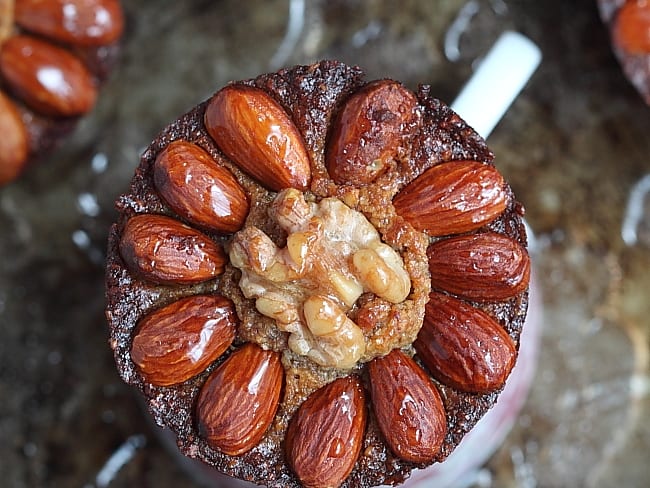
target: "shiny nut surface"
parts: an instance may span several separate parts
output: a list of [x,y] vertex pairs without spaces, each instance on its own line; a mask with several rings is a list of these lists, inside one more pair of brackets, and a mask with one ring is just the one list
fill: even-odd
[[95,81],[79,59],[64,49],[32,37],[20,35],[9,38],[2,46],[0,52],[0,71],[4,80],[10,89],[14,93],[30,107],[43,114],[58,117],[78,116],[92,110],[97,96]]
[[12,35],[14,27],[14,22],[15,0],[0,0],[0,46],[4,41],[4,40]]
[[314,392],[304,401],[292,418],[286,436],[286,459],[305,488],[323,488],[338,487],[349,475],[360,453],[366,422],[365,393],[358,379],[354,375],[338,379]]
[[13,103],[4,93],[0,91],[0,185],[6,184],[16,178],[22,170],[28,155],[28,138],[26,128],[17,109]]
[[397,82],[386,80],[380,80],[367,85],[348,99],[334,123],[326,151],[326,166],[331,177],[337,184],[368,184],[388,169],[391,161],[395,157],[409,126],[415,118],[414,110],[417,104],[416,96]]
[[628,1],[623,4],[614,21],[613,38],[618,47],[631,54],[646,54],[650,53],[650,3],[645,1]]
[[486,232],[477,234],[460,236],[438,241],[430,245],[427,251],[432,287],[474,300],[503,300],[514,296],[526,290],[528,286],[530,275],[530,259],[525,248],[512,238],[493,232]]
[[309,159],[302,137],[288,115],[280,105],[265,92],[257,88],[241,85],[230,85],[217,92],[210,101],[206,109],[204,120],[208,132],[225,155],[256,179],[264,186],[276,191],[291,187],[302,190],[307,189],[311,179],[311,171]]
[[442,401],[437,389],[425,371],[412,359],[399,350],[393,350],[389,355],[372,360],[369,364],[372,404],[379,426],[391,450],[402,459],[417,463],[431,462],[439,452],[447,431],[446,416]]
[[183,141],[174,141],[159,153],[154,164],[153,177],[157,191],[176,213],[186,220],[204,229],[226,233],[235,232],[241,228],[248,213],[249,207],[248,199],[243,190],[230,171],[218,165],[207,152],[197,145]]
[[172,218],[160,215],[140,214],[129,219],[125,226],[119,246],[121,255],[129,269],[142,277],[158,283],[171,284],[189,284],[208,280],[222,274],[227,259],[222,248],[200,232]]
[[478,393],[487,393],[498,389],[503,386],[514,365],[517,353],[512,339],[496,321],[484,312],[458,299],[438,293],[432,293],[430,302],[426,306],[425,319],[417,339],[414,344],[418,355],[433,375],[443,383],[463,391]]
[[265,351],[255,344],[247,343],[235,352],[212,373],[202,388],[197,401],[196,413],[199,432],[213,448],[230,455],[239,455],[255,447],[264,435],[275,415],[283,383],[284,371],[280,362],[279,352]]
[[124,19],[119,0],[20,0],[15,3],[15,21],[24,29],[64,43],[88,46],[94,46],[113,43],[118,40],[123,30]]
[[232,301],[217,295],[199,295],[178,300],[150,313],[140,320],[132,343],[131,358],[147,382],[160,386],[167,386],[180,383],[200,373],[215,360],[222,355],[231,344],[235,336],[237,318]]
[[393,201],[396,211],[417,229],[433,236],[441,236],[462,233],[477,229],[494,219],[504,211],[508,203],[505,180],[495,167],[476,161],[455,161],[436,165],[429,169],[400,191]]
[[[365,290],[394,303],[404,301],[411,288],[410,278],[401,257],[394,249],[382,242],[376,229],[362,213],[353,210],[336,198],[324,198],[317,204],[306,200],[305,195],[293,188],[278,192],[266,214],[286,233],[286,246],[280,249],[268,235],[256,227],[248,226],[234,236],[228,249],[231,265],[241,270],[240,288],[246,297],[255,299],[257,311],[275,320],[278,330],[289,333],[288,346],[294,353],[306,356],[321,366],[352,369],[366,352],[366,341],[362,331],[347,314]],[[386,354],[396,344],[392,326],[395,322],[384,325],[387,331],[381,345]],[[412,321],[412,338],[420,328]]]

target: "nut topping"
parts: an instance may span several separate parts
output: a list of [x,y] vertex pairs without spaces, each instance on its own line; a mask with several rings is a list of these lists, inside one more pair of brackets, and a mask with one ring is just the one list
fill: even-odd
[[29,36],[14,36],[5,41],[0,50],[0,71],[9,88],[30,107],[44,114],[59,117],[68,117],[81,115],[91,110],[94,106],[97,94],[94,80],[80,60],[64,49]]
[[474,300],[503,300],[514,296],[527,289],[530,275],[530,259],[524,247],[511,238],[494,232],[460,236],[438,241],[428,247],[428,253],[432,287]]
[[149,214],[143,214],[132,217],[125,225],[119,247],[122,257],[129,268],[140,276],[157,283],[170,284],[189,284],[208,280],[223,273],[226,259],[223,249],[202,233],[166,216]]
[[443,383],[463,391],[478,393],[487,393],[498,389],[503,386],[514,365],[517,353],[512,339],[496,321],[484,312],[458,299],[438,293],[432,293],[426,308],[424,324],[414,344],[418,355],[433,375]]
[[64,43],[86,46],[93,46],[110,44],[118,40],[123,30],[123,16],[119,2],[114,0],[21,0],[16,2],[15,11],[16,22],[25,29],[34,33],[48,37]]
[[629,53],[634,54],[646,54],[650,53],[650,3],[643,1],[627,1],[621,7],[615,20],[613,34],[614,41],[620,48]]
[[240,287],[246,297],[255,299],[258,312],[275,319],[278,329],[290,333],[289,346],[295,353],[307,356],[320,365],[348,369],[355,365],[365,351],[363,332],[346,315],[363,292],[370,292],[394,304],[406,299],[410,290],[410,278],[398,253],[380,240],[378,232],[361,213],[353,210],[335,198],[326,198],[317,203],[306,201],[304,195],[294,188],[279,193],[272,205],[270,215],[288,234],[285,248],[279,248],[264,232],[254,227],[247,227],[235,235],[230,250],[231,264],[242,271]]
[[505,182],[497,169],[493,166],[476,161],[454,161],[433,166],[404,188],[393,201],[396,211],[417,229],[433,236],[440,236],[463,233],[480,228],[486,223],[493,220],[505,210],[508,202]]
[[28,153],[28,138],[26,128],[17,109],[10,99],[0,91],[0,134],[3,134],[0,138],[0,185],[7,183],[17,177],[24,165],[26,161]]
[[372,360],[369,364],[369,368],[373,408],[380,428],[391,450],[402,459],[417,463],[430,462],[439,452],[447,431],[445,410],[439,393],[429,377],[416,362],[399,350],[393,350],[389,355]]
[[11,35],[13,28],[15,9],[15,0],[0,0],[0,47],[5,39]]
[[289,346],[296,352],[307,355],[320,365],[335,365],[339,368],[346,369],[353,368],[365,351],[365,346],[363,332],[345,313],[333,300],[322,296],[312,295],[306,299],[303,305],[303,315],[308,328],[318,345],[304,352],[302,349],[303,345],[296,334],[291,336],[289,340]]
[[365,394],[357,377],[350,376],[338,379],[311,394],[302,404],[291,420],[286,434],[285,447],[287,461],[305,488],[336,488],[345,480],[350,473],[360,453],[366,422]]
[[248,451],[257,445],[270,425],[276,412],[283,383],[284,373],[278,352],[265,351],[255,344],[249,343],[237,350],[211,374],[203,386],[198,398],[196,410],[199,433],[212,447],[229,455],[238,455]]
[[376,239],[365,248],[357,250],[352,256],[352,263],[358,277],[368,290],[380,297],[392,303],[400,303],[406,299],[410,290],[410,280],[400,256],[389,246],[380,242]]
[[370,183],[387,170],[397,156],[404,138],[408,136],[410,127],[416,118],[415,109],[417,102],[415,95],[397,82],[386,80],[381,80],[369,84],[350,97],[341,111],[333,127],[326,153],[326,164],[331,177],[337,184],[347,184],[364,185]]
[[158,421],[175,431],[181,450],[224,473],[269,486],[327,488],[399,484],[413,470],[446,458],[495,400],[513,366],[526,308],[530,265],[519,206],[506,182],[491,163],[492,155],[479,136],[423,86],[416,95],[390,79],[364,83],[359,70],[334,62],[322,62],[231,84],[163,130],[144,153],[128,193],[119,199],[120,220],[111,230],[107,263],[107,316],[111,324],[111,342],[122,378],[141,389]]
[[307,189],[311,179],[310,161],[302,137],[293,122],[281,106],[263,90],[245,85],[230,85],[217,92],[210,101],[206,109],[204,120],[208,132],[225,155],[265,186],[276,191],[291,187],[302,190]]
[[132,359],[147,382],[160,386],[167,386],[180,383],[200,373],[211,363],[223,354],[233,341],[235,334],[236,315],[231,301],[221,296],[198,295],[181,299],[149,314],[140,321],[133,339],[131,354]]
[[13,126],[12,133],[1,132],[8,140],[0,142],[0,186],[17,178],[26,164],[40,158],[57,144],[60,138],[72,131],[79,117],[91,111],[96,103],[98,84],[106,79],[115,60],[118,49],[116,42],[123,29],[123,16],[119,0],[0,0],[0,89],[18,108],[20,115],[17,119],[14,110],[6,109],[7,102],[0,100],[2,126]]
[[229,233],[235,232],[241,228],[248,213],[249,207],[248,200],[243,190],[230,172],[216,163],[207,152],[197,145],[182,141],[174,141],[161,151],[155,162],[153,174],[154,182],[159,193],[176,213],[186,220],[202,228],[218,232]]

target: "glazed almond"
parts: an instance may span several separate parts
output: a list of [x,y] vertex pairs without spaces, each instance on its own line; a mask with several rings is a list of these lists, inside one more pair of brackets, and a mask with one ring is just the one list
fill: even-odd
[[650,53],[650,3],[645,1],[627,1],[621,7],[614,22],[613,35],[613,39],[618,47],[631,54],[646,54]]
[[141,277],[158,283],[169,284],[188,284],[206,281],[223,273],[227,258],[222,248],[200,232],[172,218],[160,215],[148,214],[140,214],[129,219],[125,225],[119,245],[120,253],[129,269]]
[[14,28],[14,20],[15,4],[15,0],[0,0],[0,45],[9,37],[12,35]]
[[503,328],[492,318],[484,312],[458,299],[438,293],[432,293],[426,307],[424,323],[414,344],[418,355],[429,370],[440,382],[463,391],[477,393],[486,393],[497,390],[503,386],[514,365],[517,353],[513,341]]
[[266,351],[254,344],[248,343],[235,352],[210,375],[202,388],[197,401],[196,413],[199,433],[214,448],[229,455],[238,455],[248,451],[257,445],[273,420],[278,404],[283,383],[284,373],[278,352]]
[[113,43],[118,40],[123,30],[124,23],[122,10],[118,0],[20,0],[15,3],[15,17],[16,23],[26,30],[65,43],[86,46],[95,46]]
[[439,393],[429,377],[415,361],[399,350],[393,350],[389,355],[372,360],[369,364],[369,369],[373,409],[380,428],[391,450],[399,457],[407,461],[418,463],[431,462],[439,452],[446,435],[447,429],[445,410]]
[[311,394],[302,404],[291,420],[286,436],[286,451],[287,461],[305,488],[336,488],[345,480],[350,473],[359,455],[365,430],[366,418],[365,393],[358,379],[352,375],[335,380]]
[[155,161],[153,175],[155,186],[159,193],[175,212],[187,221],[207,230],[225,233],[237,232],[242,226],[249,210],[248,200],[242,188],[229,170],[218,165],[208,153],[197,145],[184,141],[174,141],[161,151]]
[[2,46],[0,52],[0,73],[11,91],[24,101],[26,105],[43,114],[58,117],[66,117],[77,116],[88,112],[93,108],[97,95],[95,83],[91,75],[78,58],[61,48],[29,36],[20,35],[9,38]]
[[140,320],[134,336],[131,351],[131,358],[147,382],[159,386],[168,386],[181,383],[198,374],[224,353],[234,339],[237,320],[232,302],[224,297],[216,295],[198,295],[178,300],[150,313]]
[[430,245],[427,251],[432,287],[446,291],[470,299],[483,301],[508,299],[528,289],[530,274],[530,259],[525,248],[512,238],[495,232],[486,232],[470,235],[464,235],[438,241]]
[[28,138],[26,128],[16,107],[10,99],[5,94],[0,91],[0,134],[3,134],[0,138],[0,185],[6,184],[16,178],[22,170],[28,155]]
[[231,160],[266,187],[276,191],[291,187],[302,190],[307,189],[311,179],[310,161],[302,138],[295,125],[283,108],[265,92],[260,89],[244,85],[231,85],[222,89],[213,96],[206,109],[204,119],[207,130],[218,146]]
[[397,213],[403,217],[417,229],[433,236],[440,236],[463,233],[480,228],[486,223],[494,219],[504,211],[508,203],[505,180],[494,166],[475,161],[454,161],[433,166],[400,191],[393,201]]
[[335,121],[329,139],[326,152],[326,164],[330,176],[337,184],[355,184],[362,185],[370,183],[389,168],[391,160],[395,158],[404,138],[408,133],[409,125],[414,121],[417,102],[415,95],[400,84],[390,80],[380,80],[367,85],[348,99]]

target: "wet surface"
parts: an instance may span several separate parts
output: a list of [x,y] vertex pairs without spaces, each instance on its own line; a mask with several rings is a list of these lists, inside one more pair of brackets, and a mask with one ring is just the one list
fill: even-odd
[[[593,486],[644,486],[650,474],[647,453],[650,446],[650,299],[650,197],[646,175],[650,170],[650,110],[624,77],[614,57],[594,0],[502,1],[310,2],[300,16],[302,1],[137,1],[127,4],[128,25],[120,65],[105,88],[97,108],[62,147],[12,185],[0,189],[0,439],[0,478],[10,487],[195,486],[149,425],[136,395],[119,380],[113,365],[103,313],[103,257],[108,226],[115,216],[112,203],[127,186],[140,153],[159,129],[227,82],[288,65],[329,57],[363,66],[369,78],[394,77],[411,87],[428,82],[439,98],[451,102],[475,64],[504,29],[516,29],[536,41],[545,57],[534,77],[489,138],[498,165],[527,209],[526,219],[535,233],[533,248],[543,312],[539,365],[528,400],[508,438],[482,469],[467,478],[466,486],[531,487]],[[285,39],[290,3],[295,15]]]

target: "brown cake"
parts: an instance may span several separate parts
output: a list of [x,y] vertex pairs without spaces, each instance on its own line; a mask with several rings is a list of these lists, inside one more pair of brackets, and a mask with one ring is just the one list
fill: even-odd
[[94,108],[98,86],[107,76],[117,55],[117,42],[123,31],[123,14],[118,0],[0,0],[0,132],[4,135],[0,139],[0,186],[15,179],[29,162],[53,147],[59,140],[73,129],[77,120]]
[[120,218],[110,231],[107,268],[107,316],[117,368],[125,382],[140,389],[156,422],[174,431],[180,451],[229,475],[273,487],[365,487],[402,482],[414,470],[444,460],[496,400],[515,361],[527,305],[530,265],[522,219],[523,209],[492,162],[493,155],[482,140],[462,119],[421,85],[415,94],[394,80],[365,81],[361,70],[331,60],[231,83],[164,129],[144,152],[128,192],[117,201]]
[[597,0],[601,16],[609,28],[613,50],[621,65],[625,74],[644,99],[646,103],[650,105],[650,2],[643,0]]

